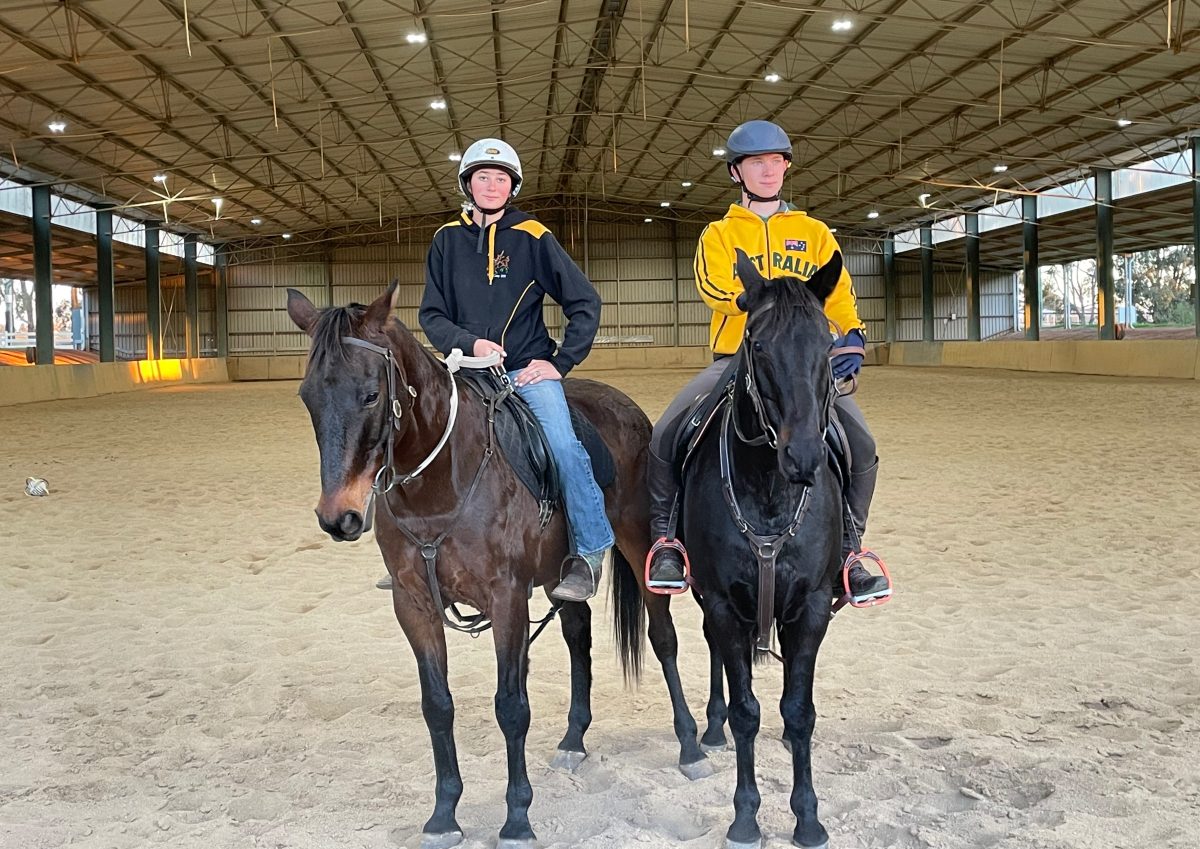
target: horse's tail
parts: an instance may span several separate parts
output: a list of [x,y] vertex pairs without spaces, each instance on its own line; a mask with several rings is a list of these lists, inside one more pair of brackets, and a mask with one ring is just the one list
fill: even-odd
[[636,683],[640,678],[643,654],[646,613],[640,586],[632,567],[620,549],[614,546],[611,590],[614,614],[614,633],[624,678],[627,683]]

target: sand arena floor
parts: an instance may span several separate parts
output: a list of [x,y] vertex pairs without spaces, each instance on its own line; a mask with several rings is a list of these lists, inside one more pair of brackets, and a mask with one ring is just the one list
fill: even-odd
[[[0,670],[0,846],[9,849],[52,847],[411,847],[432,806],[432,763],[411,653],[375,580],[383,572],[375,543],[333,544],[316,527],[317,463],[310,427],[293,383],[220,385],[0,409]],[[1008,849],[1192,849],[1200,844],[1200,676],[1192,595],[1200,573],[1200,383],[889,368],[868,370],[860,398],[880,441],[883,469],[869,540],[891,562],[898,597],[883,609],[839,615],[824,645],[818,672],[815,782],[834,849],[1001,847]],[[531,817],[543,847],[720,846],[730,819],[734,754],[717,754],[715,776],[690,784],[678,771],[665,690],[652,662],[637,691],[622,686],[603,603],[597,621],[592,755],[574,776],[547,767],[566,720],[565,649],[553,630],[534,646],[530,685],[533,713],[528,752],[535,795]],[[450,645],[457,739],[467,787],[459,810],[468,849],[492,846],[503,818],[504,744],[493,718],[494,659],[490,640],[452,635]],[[772,848],[790,845],[790,759],[779,742],[780,671],[763,665],[756,683],[764,714],[758,761],[762,825]],[[708,663],[692,601],[674,603],[684,648],[682,670],[694,713],[702,717]],[[687,375],[601,374],[657,415]],[[27,474],[49,479],[51,497],[32,499],[21,492]]]

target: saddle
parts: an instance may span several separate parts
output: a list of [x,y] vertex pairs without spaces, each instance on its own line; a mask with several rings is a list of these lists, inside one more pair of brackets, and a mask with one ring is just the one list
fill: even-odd
[[[528,404],[517,394],[513,385],[492,370],[462,369],[457,374],[464,386],[480,398],[494,415],[494,432],[500,451],[523,484],[539,503],[539,522],[543,528],[549,523],[556,506],[562,506],[562,493],[557,469],[542,427]],[[578,439],[588,453],[596,482],[604,490],[615,480],[615,465],[610,451],[589,419],[568,400],[572,424]]]

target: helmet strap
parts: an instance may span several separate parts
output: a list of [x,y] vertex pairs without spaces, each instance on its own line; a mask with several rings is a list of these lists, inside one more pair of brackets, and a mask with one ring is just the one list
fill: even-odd
[[737,170],[738,165],[730,165],[729,170],[735,181],[742,191],[751,202],[757,202],[761,203],[772,202],[776,202],[780,200],[780,193],[778,192],[771,196],[761,196],[754,193],[746,186]]

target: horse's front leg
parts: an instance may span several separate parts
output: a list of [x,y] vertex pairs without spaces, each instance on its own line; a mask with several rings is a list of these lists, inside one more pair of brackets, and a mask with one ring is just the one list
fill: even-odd
[[416,657],[422,696],[422,712],[431,737],[436,776],[434,813],[422,828],[421,849],[447,849],[461,842],[464,836],[454,814],[463,789],[453,733],[454,705],[448,686],[446,641],[442,623],[436,616],[426,615],[405,590],[393,580],[393,600],[396,617],[405,633]]
[[710,669],[710,692],[706,710],[707,726],[701,741],[701,747],[706,751],[721,751],[727,748],[727,740],[723,729],[728,717],[728,707],[725,699],[724,682],[724,674],[720,648],[711,631],[709,620],[705,616],[703,630],[709,651]]
[[567,602],[562,605],[559,615],[562,633],[569,650],[571,670],[571,699],[566,733],[559,744],[557,753],[552,762],[552,767],[573,772],[587,756],[583,738],[591,722],[590,693],[592,681],[591,654],[591,610],[587,602]]
[[829,844],[827,832],[818,819],[818,802],[812,783],[811,760],[811,741],[816,715],[813,699],[814,673],[817,653],[826,631],[829,619],[827,598],[825,592],[812,592],[806,600],[800,618],[781,628],[781,647],[787,670],[781,702],[781,712],[784,722],[784,735],[793,757],[793,789],[790,800],[791,808],[797,819],[793,840],[794,845],[808,849],[826,849]]
[[757,812],[762,801],[756,784],[754,746],[760,725],[760,707],[752,689],[751,660],[752,638],[745,624],[723,603],[717,603],[705,611],[706,628],[711,626],[713,636],[721,640],[721,656],[729,683],[729,723],[734,738],[736,753],[737,777],[734,798],[735,818],[727,832],[726,849],[758,849],[762,842],[762,835],[757,822]]
[[508,770],[507,819],[499,834],[498,849],[534,846],[535,836],[528,819],[528,810],[532,801],[532,791],[527,772],[525,752],[527,734],[530,722],[530,708],[527,694],[528,646],[529,625],[526,587],[506,587],[497,590],[492,599],[491,617],[495,642],[498,681],[495,703],[496,718],[506,740]]
[[697,743],[697,724],[687,704],[679,674],[677,662],[678,648],[678,638],[669,607],[669,597],[656,594],[646,593],[644,597],[648,615],[648,633],[651,644],[662,668],[672,705],[674,731],[680,744],[679,768],[688,779],[694,780],[712,775],[714,771],[712,765]]

